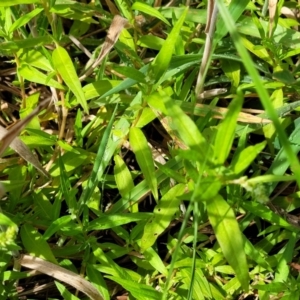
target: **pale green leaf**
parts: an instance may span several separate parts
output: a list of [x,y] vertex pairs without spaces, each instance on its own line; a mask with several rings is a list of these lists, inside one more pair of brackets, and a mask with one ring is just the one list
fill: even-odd
[[135,187],[134,186],[133,180],[131,174],[126,165],[124,161],[119,155],[115,155],[114,159],[115,163],[114,170],[114,174],[116,182],[120,195],[123,197],[131,190]]
[[137,10],[145,13],[146,14],[151,15],[149,16],[155,17],[159,19],[165,23],[166,24],[170,26],[171,26],[167,19],[156,9],[150,6],[145,3],[141,2],[135,2],[132,6],[132,10]]
[[175,214],[179,209],[179,205],[181,201],[177,198],[184,193],[185,188],[185,184],[178,184],[169,190],[159,201],[154,210],[154,215],[149,220],[146,224],[144,228],[144,232],[141,241],[141,251],[143,252],[154,244],[156,240],[159,236],[169,225]]
[[224,119],[218,127],[214,148],[215,163],[222,166],[227,158],[231,149],[233,141],[235,136],[235,132],[238,116],[242,106],[243,100],[243,95],[239,92],[234,99],[229,105],[228,110]]
[[0,5],[0,7],[11,6],[22,4],[31,4],[40,2],[40,0],[1,0]]
[[67,225],[70,227],[72,227],[76,226],[74,222],[72,221],[72,217],[69,215],[65,215],[67,216],[63,216],[53,221],[50,225],[45,232],[43,236],[43,239],[46,241],[54,234],[63,227]]
[[86,113],[88,113],[88,107],[82,88],[74,66],[72,61],[67,51],[63,48],[59,46],[53,51],[52,57],[54,66],[58,72],[61,76],[67,86],[68,86],[75,96],[77,100],[81,105]]
[[129,138],[130,144],[136,157],[138,163],[142,171],[146,181],[148,184],[155,199],[158,200],[157,180],[155,176],[155,170],[154,163],[151,151],[147,143],[147,141],[141,129],[137,128],[131,128],[129,132]]
[[101,273],[91,264],[87,264],[86,269],[89,280],[98,290],[103,297],[104,300],[108,300],[112,298],[110,298],[110,293],[108,289],[107,285]]
[[68,300],[80,300],[80,299],[76,297],[76,296],[69,292],[67,288],[64,285],[57,281],[55,281],[55,284],[60,293],[63,298],[63,299]]
[[158,271],[162,274],[166,276],[168,275],[168,271],[166,267],[163,262],[159,256],[159,255],[153,248],[149,247],[148,249],[143,252],[143,254],[145,258],[146,261],[151,264],[154,269]]
[[39,13],[45,9],[42,8],[36,8],[30,12],[29,13],[24,15],[15,21],[9,29],[9,33],[11,33],[15,30],[21,27],[26,24],[33,18],[39,14]]
[[53,79],[49,77],[35,68],[31,66],[23,64],[19,69],[18,67],[18,73],[23,77],[30,82],[33,82],[52,87],[63,90],[65,90],[65,87]]
[[111,276],[107,276],[105,277],[121,285],[125,289],[130,292],[134,298],[141,300],[160,300],[161,298],[161,293],[157,291],[152,287],[151,286],[136,282],[131,281],[133,280],[128,280],[118,277]]
[[186,8],[178,21],[177,21],[169,35],[165,41],[160,51],[154,60],[151,65],[151,69],[150,73],[157,82],[160,79],[167,69],[171,60],[175,47],[177,39],[180,34],[188,9],[189,8]]
[[237,221],[234,212],[227,202],[223,199],[221,195],[217,195],[216,197],[207,202],[207,210],[209,219],[211,224],[213,228],[217,239],[224,255],[227,260],[231,266],[234,270],[238,279],[245,290],[249,290],[249,281],[248,268],[243,242],[243,238]]
[[171,117],[170,124],[171,129],[175,130],[174,133],[179,135],[180,139],[184,142],[186,146],[198,153],[199,156],[202,161],[210,161],[211,157],[211,150],[206,140],[199,131],[197,127],[190,117],[186,115],[180,107],[174,103],[172,99],[168,97],[163,97],[163,98],[168,115]]
[[126,224],[143,220],[147,220],[151,215],[150,213],[133,213],[127,214],[121,213],[118,213],[114,214],[108,214],[110,215],[104,214],[100,216],[100,217],[89,222],[89,224],[87,228],[87,230],[103,230],[112,228]]
[[238,155],[236,155],[234,160],[232,163],[232,167],[235,174],[239,174],[240,173],[249,167],[249,166],[257,156],[264,148],[266,144],[266,141],[260,143],[253,146],[249,146],[241,151]]
[[31,255],[48,261],[57,264],[56,258],[54,256],[48,243],[44,240],[42,236],[32,225],[28,224],[24,224],[21,228],[20,232],[22,241],[25,248]]

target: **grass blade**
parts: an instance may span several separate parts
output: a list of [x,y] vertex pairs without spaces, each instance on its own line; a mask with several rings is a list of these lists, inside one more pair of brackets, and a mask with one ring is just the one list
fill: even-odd
[[147,143],[147,141],[141,129],[137,128],[131,128],[129,134],[129,138],[130,144],[136,156],[137,161],[144,175],[145,179],[148,184],[153,195],[156,200],[158,200],[157,181],[155,174],[155,168],[153,159],[151,151]]
[[244,62],[244,65],[252,79],[260,99],[266,111],[272,120],[278,134],[278,136],[286,153],[288,159],[290,163],[292,169],[297,176],[297,182],[300,186],[300,165],[297,157],[294,153],[283,128],[277,116],[276,111],[271,102],[268,94],[265,88],[257,71],[253,65],[253,61],[245,48],[242,43],[240,36],[237,31],[236,26],[223,1],[217,0],[217,3],[219,8],[219,12],[223,19],[224,23],[231,35],[234,42],[236,48]]
[[98,171],[101,167],[101,163],[103,159],[110,135],[114,121],[118,105],[117,104],[109,122],[106,128],[101,141],[97,154],[93,169],[88,181],[86,189],[84,190],[79,200],[79,214],[81,214],[84,205],[85,205],[92,195],[100,179],[97,175],[98,175]]
[[217,238],[223,253],[225,257],[231,266],[234,270],[238,279],[246,292],[249,288],[249,282],[248,267],[245,252],[244,253],[243,239],[238,223],[236,220],[235,215],[232,209],[227,202],[223,199],[221,195],[217,195],[216,197],[207,202],[207,208],[208,216]]
[[144,232],[141,241],[141,253],[147,249],[153,245],[158,237],[169,225],[176,212],[178,211],[180,202],[181,200],[177,198],[184,193],[185,185],[183,184],[179,184],[172,188],[161,198],[159,202],[156,206],[154,210],[154,216],[150,218],[144,228]]
[[235,130],[238,117],[240,111],[242,106],[243,100],[243,96],[241,92],[239,92],[234,100],[230,104],[226,115],[222,123],[218,127],[215,143],[215,163],[218,165],[222,165],[226,160],[231,149],[232,144],[235,136]]
[[63,48],[59,46],[57,46],[57,47],[53,52],[52,57],[54,66],[66,84],[70,89],[73,93],[83,108],[86,113],[88,113],[88,106],[78,77],[74,66],[72,61],[67,51]]
[[175,45],[183,25],[188,9],[189,8],[186,8],[180,18],[176,23],[173,28],[168,37],[165,41],[160,51],[151,65],[150,73],[152,78],[156,81],[158,81],[165,72],[167,69],[171,60]]

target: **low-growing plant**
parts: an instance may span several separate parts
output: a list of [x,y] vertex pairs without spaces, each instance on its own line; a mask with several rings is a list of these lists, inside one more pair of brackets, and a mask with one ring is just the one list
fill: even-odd
[[146,1],[142,2],[127,0],[106,1],[40,0],[2,0],[0,4],[1,106],[0,131],[0,177],[1,181],[0,242],[0,293],[3,299],[35,299],[43,297],[51,299],[133,299],[300,299],[298,269],[299,197],[300,167],[297,155],[300,150],[298,108],[299,39],[296,1],[237,1]]

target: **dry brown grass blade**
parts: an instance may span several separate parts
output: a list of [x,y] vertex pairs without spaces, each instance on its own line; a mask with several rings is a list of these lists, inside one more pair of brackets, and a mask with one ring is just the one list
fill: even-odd
[[274,23],[275,14],[276,12],[277,0],[269,0],[269,38],[273,37],[272,36],[273,27]]
[[113,47],[117,41],[121,32],[125,26],[128,22],[127,19],[124,18],[119,15],[115,15],[113,19],[107,34],[107,36],[103,45],[100,53],[97,59],[96,60],[89,69],[86,70],[86,73],[79,78],[81,82],[82,81],[90,75],[97,66],[99,66],[105,57]]
[[[228,109],[227,108],[219,107],[212,107],[208,105],[200,104],[196,104],[197,109],[198,108],[202,108],[200,109],[203,110],[203,114],[198,114],[196,115],[205,116],[210,110],[212,113],[212,118],[221,119],[223,119],[228,111]],[[244,123],[260,124],[264,124],[271,123],[271,120],[252,115],[248,113],[240,112],[238,116],[238,121]]]
[[[38,160],[32,153],[28,147],[17,137],[14,138],[12,142],[11,141],[10,148],[11,148],[16,152],[27,162],[31,163],[40,173],[49,178],[51,178],[50,177],[49,173],[45,170],[44,170],[42,166]],[[0,127],[0,140],[7,134],[8,130],[7,130],[1,126]]]
[[77,274],[69,270],[62,267],[39,258],[28,255],[22,255],[18,260],[18,262],[21,266],[38,271],[70,285],[82,292],[93,300],[103,300],[103,298],[94,286],[89,282]]
[[117,8],[114,3],[110,0],[105,0],[106,3],[108,7],[110,12],[111,12],[112,15],[118,15],[119,13],[118,9]]
[[30,114],[23,119],[18,122],[13,126],[7,130],[6,134],[3,135],[1,139],[0,152],[0,158],[4,152],[10,145],[13,141],[19,134],[24,127],[43,109],[49,104],[51,98],[48,98],[40,103]]

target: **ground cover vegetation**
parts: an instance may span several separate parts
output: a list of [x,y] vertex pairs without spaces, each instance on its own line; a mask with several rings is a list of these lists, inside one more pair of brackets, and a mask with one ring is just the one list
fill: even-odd
[[297,1],[255,1],[243,0],[221,1],[98,0],[92,1],[50,0],[1,0],[0,5],[0,139],[0,180],[1,184],[0,223],[0,299],[215,299],[300,299],[299,278],[299,200],[300,166],[297,155],[300,149],[299,94],[299,67],[300,39]]

